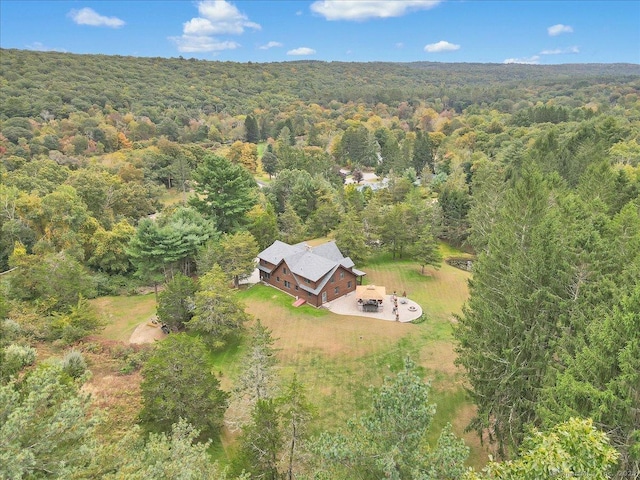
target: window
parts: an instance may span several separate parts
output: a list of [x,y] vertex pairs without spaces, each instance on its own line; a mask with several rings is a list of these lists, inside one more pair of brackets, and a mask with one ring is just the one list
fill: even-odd
[[263,272],[264,279],[267,279],[267,281],[270,277],[270,273]]
[[351,288],[352,286],[352,281],[348,281],[347,286],[347,288]]
[[334,292],[334,294],[338,294],[339,292],[339,287],[335,287]]
[[284,286],[287,288],[291,288],[291,286],[290,282],[285,280],[284,282]]
[[287,274],[288,272],[286,267],[283,267],[283,274]]
[[276,278],[277,283],[278,282],[280,282],[280,278],[278,275]]
[[310,282],[310,280],[306,278],[305,279],[304,278],[305,282],[309,284]]
[[334,276],[331,276],[330,281],[332,283],[334,283]]
[[345,273],[346,272],[342,271],[340,273],[340,279],[344,279],[345,275]]
[[295,285],[295,290],[298,291],[299,289],[298,285]]

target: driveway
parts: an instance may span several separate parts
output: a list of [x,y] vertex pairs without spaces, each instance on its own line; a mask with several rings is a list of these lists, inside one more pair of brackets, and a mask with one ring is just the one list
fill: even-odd
[[[388,295],[384,301],[382,311],[374,312],[363,312],[359,307],[355,298],[355,292],[350,293],[333,301],[324,304],[323,306],[333,313],[343,315],[359,316],[373,318],[390,321],[396,321],[396,316],[393,310],[393,304],[392,295]],[[422,308],[415,302],[404,297],[398,297],[398,314],[400,322],[409,322],[418,318],[422,315]]]

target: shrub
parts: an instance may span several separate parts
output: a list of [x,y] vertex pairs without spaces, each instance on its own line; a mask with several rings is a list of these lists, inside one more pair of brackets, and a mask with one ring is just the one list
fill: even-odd
[[0,378],[7,379],[20,371],[24,367],[35,363],[37,352],[34,348],[27,346],[23,346],[15,344],[12,344],[4,348],[2,363],[0,367]]
[[73,378],[79,378],[84,375],[87,370],[87,365],[82,353],[74,349],[66,354],[62,361],[62,367],[63,371]]

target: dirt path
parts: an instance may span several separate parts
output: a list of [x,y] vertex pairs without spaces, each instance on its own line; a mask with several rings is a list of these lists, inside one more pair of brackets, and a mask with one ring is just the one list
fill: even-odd
[[166,335],[162,331],[159,324],[152,326],[151,327],[150,322],[143,322],[137,326],[130,336],[129,343],[133,344],[137,344],[152,343],[157,340],[163,339]]

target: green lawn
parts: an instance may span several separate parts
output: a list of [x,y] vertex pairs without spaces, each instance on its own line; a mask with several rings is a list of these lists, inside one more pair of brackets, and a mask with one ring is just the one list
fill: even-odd
[[100,315],[107,321],[107,325],[99,334],[99,336],[106,339],[127,342],[138,324],[148,321],[155,315],[156,309],[155,294],[151,294],[134,296],[116,296],[102,297],[91,300],[91,304],[95,307]]
[[[347,419],[370,405],[370,387],[379,385],[385,377],[402,368],[404,358],[409,355],[418,363],[424,376],[432,385],[431,401],[438,404],[431,440],[435,441],[439,431],[447,422],[452,423],[457,434],[462,435],[472,448],[471,465],[481,466],[487,457],[474,435],[462,433],[473,413],[473,407],[465,395],[462,376],[454,364],[455,356],[452,340],[454,313],[459,313],[468,295],[467,281],[471,274],[443,263],[440,269],[427,268],[422,276],[420,266],[408,260],[394,261],[382,255],[359,267],[367,273],[367,283],[386,286],[388,292],[395,290],[400,294],[406,291],[407,296],[421,305],[428,319],[420,324],[400,323],[361,317],[342,316],[306,305],[298,308],[293,307],[294,298],[274,288],[260,285],[237,291],[237,295],[253,318],[259,318],[272,332],[278,352],[280,376],[286,381],[295,373],[306,386],[309,399],[317,411],[311,426],[312,432],[343,427]],[[109,339],[126,341],[137,324],[148,320],[155,312],[155,297],[151,294],[137,297],[107,297],[92,301],[111,322],[101,335]],[[224,351],[214,352],[211,359],[220,374],[223,388],[230,389],[241,368],[239,361],[246,345],[235,338]],[[223,449],[216,449],[216,456],[222,461],[233,437],[225,437]],[[461,256],[461,252],[447,250],[448,255]]]

